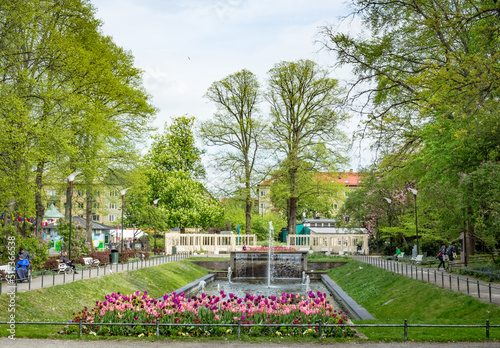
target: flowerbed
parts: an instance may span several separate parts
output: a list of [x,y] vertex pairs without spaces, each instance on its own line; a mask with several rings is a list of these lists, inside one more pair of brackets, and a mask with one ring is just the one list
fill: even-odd
[[[340,325],[347,321],[346,313],[336,311],[326,298],[326,294],[309,292],[306,297],[294,294],[283,293],[280,297],[272,296],[266,297],[250,294],[241,299],[231,293],[226,295],[222,290],[219,295],[207,295],[203,293],[198,297],[185,298],[184,293],[165,295],[162,299],[150,298],[146,293],[136,292],[131,295],[125,295],[118,293],[107,295],[105,301],[96,303],[95,307],[89,311],[87,307],[74,317],[74,321],[84,320],[83,333],[98,335],[123,335],[152,336],[156,331],[156,326],[111,326],[104,323],[134,323],[219,324],[236,324],[240,321],[244,324],[306,324],[311,325],[306,327],[242,327],[242,331],[252,336],[264,335],[275,336],[317,336],[319,319],[324,324]],[[233,332],[233,328],[221,326],[187,326],[160,326],[160,334],[168,336],[222,336]],[[354,335],[353,329],[336,327],[322,327],[323,337],[345,337]],[[68,333],[79,329],[74,326],[70,326]]]
[[[272,252],[273,251],[280,252],[284,252],[293,251],[293,252],[297,251],[296,249],[289,247],[271,247]],[[249,247],[248,246],[247,251],[269,251],[269,247],[265,247],[261,246],[263,247]]]

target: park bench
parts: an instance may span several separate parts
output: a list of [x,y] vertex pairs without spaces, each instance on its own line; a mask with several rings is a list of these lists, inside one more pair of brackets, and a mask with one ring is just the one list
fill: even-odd
[[213,252],[215,253],[213,254],[224,254],[228,253],[228,249],[226,248],[219,248]]
[[86,266],[91,267],[98,267],[100,265],[100,261],[98,259],[94,259],[91,257],[84,257],[83,259]]
[[321,248],[320,252],[325,254],[326,255],[330,255],[330,253],[329,248]]
[[418,264],[422,262],[423,256],[424,255],[417,255],[416,257],[412,257],[411,260],[411,264],[417,263]]
[[0,268],[0,270],[4,271],[7,275],[12,274],[16,273],[15,272],[15,267],[13,267],[9,265],[1,265]]

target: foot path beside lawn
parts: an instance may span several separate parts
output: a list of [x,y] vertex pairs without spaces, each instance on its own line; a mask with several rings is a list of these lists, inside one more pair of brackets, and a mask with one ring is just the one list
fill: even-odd
[[451,273],[433,268],[422,267],[417,265],[413,265],[390,260],[383,259],[379,257],[365,256],[354,256],[353,258],[359,261],[379,267],[395,273],[404,275],[413,279],[419,280],[434,284],[439,287],[453,291],[460,292],[467,295],[472,296],[484,302],[494,304],[500,306],[500,284],[486,282],[469,276],[459,275],[455,273]]
[[58,347],[73,348],[133,348],[139,345],[144,348],[155,348],[168,346],[168,348],[199,348],[204,347],[243,348],[252,348],[262,346],[267,348],[304,347],[318,347],[349,348],[353,347],[372,348],[427,348],[431,347],[448,348],[479,348],[500,347],[500,342],[449,342],[445,343],[427,342],[382,342],[378,343],[366,342],[339,343],[303,342],[280,342],[277,338],[276,343],[266,342],[260,342],[256,343],[241,341],[217,341],[199,342],[191,340],[179,341],[181,340],[165,340],[154,342],[133,340],[129,341],[125,340],[95,340],[91,341],[77,340],[33,339],[19,339],[13,340],[6,338],[0,338],[0,346],[8,348],[24,348],[32,346],[39,348],[54,348]]
[[147,260],[137,261],[121,264],[113,264],[97,267],[93,267],[81,270],[77,270],[78,274],[72,273],[65,273],[41,275],[34,277],[28,282],[17,283],[17,288],[13,285],[4,282],[0,284],[0,293],[6,293],[12,291],[23,292],[52,286],[56,285],[60,285],[84,279],[88,279],[118,273],[135,270],[177,261],[190,257],[188,254],[178,254],[176,255],[170,255],[152,258]]

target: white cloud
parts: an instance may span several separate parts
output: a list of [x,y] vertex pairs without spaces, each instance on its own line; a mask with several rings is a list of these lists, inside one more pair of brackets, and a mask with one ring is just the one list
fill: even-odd
[[[326,67],[334,63],[332,55],[320,50],[320,46],[314,43],[320,26],[336,22],[339,17],[348,13],[343,0],[186,0],[91,0],[97,10],[97,17],[103,20],[103,33],[112,36],[117,44],[132,52],[136,59],[136,65],[145,71],[144,86],[153,97],[153,102],[160,110],[154,125],[163,130],[163,124],[173,116],[188,114],[202,120],[210,118],[216,109],[203,96],[211,83],[242,69],[249,69],[264,82],[267,72],[277,63],[284,60],[311,59]],[[339,78],[348,76],[348,70],[332,72],[332,76]]]

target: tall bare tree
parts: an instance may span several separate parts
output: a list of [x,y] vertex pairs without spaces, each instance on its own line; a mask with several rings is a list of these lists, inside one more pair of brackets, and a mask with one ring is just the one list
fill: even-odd
[[308,163],[310,170],[331,170],[345,161],[342,151],[342,142],[345,137],[339,126],[344,117],[342,113],[336,111],[339,105],[338,93],[340,92],[337,80],[329,78],[329,72],[310,60],[300,60],[295,62],[282,62],[277,64],[269,72],[268,90],[265,96],[271,107],[272,128],[271,135],[277,151],[283,155],[282,170],[286,172],[284,176],[288,180],[287,211],[287,222],[289,234],[295,233],[298,195],[297,181],[299,169],[303,163]]
[[217,105],[217,110],[212,119],[201,123],[200,134],[207,145],[222,147],[217,156],[217,164],[219,169],[230,173],[230,177],[235,179],[236,187],[244,193],[246,222],[245,229],[246,234],[251,234],[251,215],[253,206],[252,189],[255,183],[254,172],[257,158],[266,127],[258,115],[258,106],[261,94],[259,84],[255,75],[247,70],[242,70],[212,84],[208,90],[205,96]]

